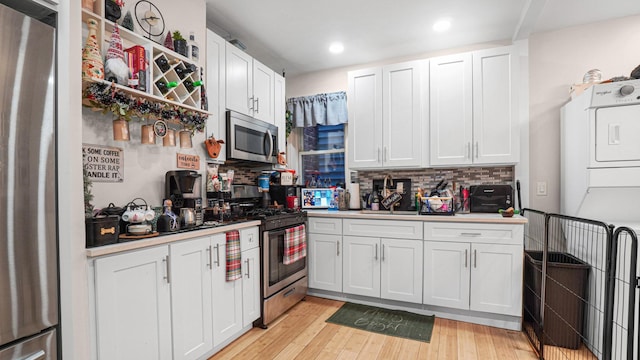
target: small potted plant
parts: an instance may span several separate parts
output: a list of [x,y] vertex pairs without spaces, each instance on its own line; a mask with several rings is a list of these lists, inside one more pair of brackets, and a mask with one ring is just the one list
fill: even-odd
[[175,52],[176,52],[186,57],[188,56],[187,49],[187,42],[182,36],[180,32],[181,31],[174,31],[173,33],[174,47]]

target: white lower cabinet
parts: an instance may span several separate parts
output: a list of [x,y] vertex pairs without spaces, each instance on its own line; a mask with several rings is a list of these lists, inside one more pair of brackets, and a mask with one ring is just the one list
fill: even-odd
[[168,272],[168,246],[161,246],[107,257],[95,260],[95,268],[97,347],[98,359],[118,359],[122,360],[153,359],[172,359],[170,278]]
[[225,234],[217,234],[213,236],[212,245],[212,260],[213,264],[212,279],[213,313],[213,337],[214,347],[218,346],[242,330],[242,307],[243,303],[242,298],[242,282],[240,279],[233,281],[226,281],[226,238]]
[[242,283],[243,295],[242,293],[243,305],[243,327],[249,326],[260,317],[261,313],[260,288],[260,251],[259,247],[247,250],[241,252],[242,272],[243,276]]
[[379,238],[373,238],[357,236],[343,236],[344,265],[343,272],[343,293],[375,297],[380,297],[380,283]]
[[341,235],[334,235],[309,233],[309,249],[308,253],[309,259],[309,288],[340,292],[343,290],[343,275]]
[[406,240],[383,238],[373,238],[357,236],[344,236],[344,272],[343,289],[345,293],[416,303],[422,303],[422,242],[417,240]]
[[173,359],[197,359],[213,349],[212,294],[212,278],[210,250],[211,237],[207,236],[201,238],[177,243],[169,245],[170,261],[171,299],[173,339]]
[[425,237],[428,241],[424,242],[424,304],[521,317],[522,308],[522,284],[523,262],[522,225],[444,224],[425,224]]
[[258,227],[240,229],[242,269],[243,277],[234,281],[226,281],[226,234],[222,233],[140,250],[99,258],[94,261],[95,317],[97,340],[96,347],[98,359],[200,359],[211,354],[213,350],[232,338],[240,335],[244,328],[260,317],[260,256]]

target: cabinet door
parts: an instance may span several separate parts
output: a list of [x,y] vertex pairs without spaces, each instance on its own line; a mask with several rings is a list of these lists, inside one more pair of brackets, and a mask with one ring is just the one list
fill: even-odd
[[213,338],[211,278],[211,247],[210,236],[197,239],[175,243],[169,246],[170,251],[171,297],[173,340],[174,359],[197,359],[213,349]]
[[342,262],[341,235],[330,235],[309,233],[309,286],[310,288],[342,292]]
[[469,264],[470,244],[466,243],[424,241],[424,304],[441,306],[469,310],[469,293],[470,275]]
[[474,146],[473,153],[474,157],[473,162],[479,164],[516,163],[519,159],[518,100],[517,71],[514,47],[504,47],[500,48],[478,51],[473,53],[473,130]]
[[472,244],[470,309],[473,310],[507,315],[522,316],[522,301],[523,247],[518,245]]
[[343,248],[344,254],[343,267],[343,293],[375,297],[380,297],[380,238],[375,238],[352,236],[343,236]]
[[161,246],[148,249],[97,259],[95,263],[97,345],[98,359],[172,359],[171,332],[170,281],[168,270],[168,246]]
[[238,333],[242,328],[242,280],[226,281],[226,238],[225,234],[218,234],[213,236],[212,245],[212,259],[213,257],[212,282],[213,312],[213,335],[214,347],[218,346],[232,336]]
[[[208,103],[208,110],[215,115],[207,117],[206,132],[207,136],[213,135],[218,139],[226,140],[226,118],[225,114],[226,108],[226,92],[225,88],[226,80],[225,62],[226,48],[226,41],[221,37],[210,30],[207,30],[207,44],[206,73],[207,78],[205,83]],[[217,160],[222,161],[226,160],[226,146],[222,146]]]
[[233,110],[249,116],[253,116],[253,60],[251,56],[229,43],[226,43],[226,105],[227,109]]
[[382,163],[382,74],[381,68],[375,68],[349,72],[348,77],[348,94],[347,98],[348,106],[349,128],[348,132],[349,160],[349,168],[365,168],[380,167]]
[[383,166],[388,167],[415,167],[421,164],[421,109],[420,105],[421,71],[421,61],[416,61],[384,66],[382,70],[383,79],[382,83],[383,87],[383,128],[382,132],[383,138],[383,148],[382,152]]
[[260,281],[260,248],[252,248],[254,249],[243,251],[241,255],[242,272],[243,276],[242,283],[243,323],[243,327],[250,325],[261,316]]
[[472,58],[470,53],[460,54],[430,59],[430,149],[431,165],[463,165],[472,163],[471,153],[472,143]]
[[383,238],[381,241],[381,297],[384,299],[403,301],[422,304],[423,292],[423,241],[419,240],[410,240],[388,239]]
[[258,119],[269,123],[274,124],[274,73],[271,69],[254,59],[253,62],[253,99],[254,103],[253,110],[253,116]]
[[286,96],[285,87],[286,83],[285,78],[274,72],[274,123],[278,128],[278,148],[280,152],[287,152],[286,145]]

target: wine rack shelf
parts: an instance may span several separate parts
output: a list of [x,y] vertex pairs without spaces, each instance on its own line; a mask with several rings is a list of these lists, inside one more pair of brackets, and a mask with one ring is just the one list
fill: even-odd
[[[172,106],[183,111],[191,111],[208,117],[211,113],[201,109],[201,86],[197,86],[205,79],[200,79],[201,71],[199,63],[185,57],[139,34],[122,27],[118,26],[124,49],[139,45],[145,47],[147,70],[146,92],[120,84],[112,83],[108,81],[91,79],[83,81],[83,90],[93,83],[100,83],[111,84],[115,90],[126,93],[134,97],[155,103],[160,103]],[[91,18],[98,22],[97,38],[103,58],[106,56],[110,43],[111,35],[115,26],[115,23],[103,17],[104,11],[104,0],[95,1],[94,12],[82,9],[82,20],[84,24]],[[89,99],[84,99],[83,103],[89,107]]]

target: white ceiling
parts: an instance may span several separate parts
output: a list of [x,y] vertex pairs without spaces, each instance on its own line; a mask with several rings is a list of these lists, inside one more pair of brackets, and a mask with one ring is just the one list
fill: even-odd
[[[528,38],[528,34],[631,15],[640,14],[640,0],[437,0],[315,0],[206,0],[208,27],[228,40],[237,39],[247,46],[247,53],[278,72],[285,70],[288,76],[327,69],[364,63],[486,42]],[[433,23],[442,16],[452,19],[451,30],[439,35],[432,30]],[[335,55],[328,53],[329,44],[335,41],[344,42],[345,52]]]

